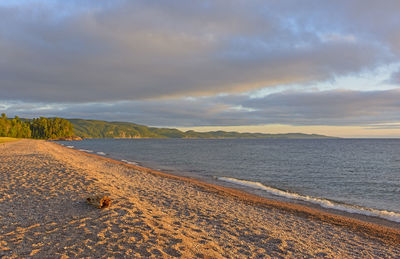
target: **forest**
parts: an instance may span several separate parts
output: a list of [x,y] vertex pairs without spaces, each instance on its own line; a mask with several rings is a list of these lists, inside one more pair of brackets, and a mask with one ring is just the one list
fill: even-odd
[[79,140],[82,138],[183,138],[206,139],[241,138],[253,139],[258,138],[298,138],[302,139],[309,138],[332,138],[332,137],[314,134],[291,133],[283,134],[249,133],[230,132],[222,131],[198,132],[191,130],[187,131],[183,131],[173,128],[159,128],[146,126],[128,122],[112,122],[97,120],[69,119],[57,118],[47,118],[43,117],[32,119],[21,119],[17,116],[14,118],[9,118],[3,113],[0,119],[0,137],[28,138],[56,140],[64,140],[68,139]]
[[31,120],[25,119],[21,119],[17,116],[14,118],[7,118],[6,114],[2,112],[0,119],[0,137],[28,138],[41,139],[57,139],[62,138],[69,137],[73,136],[73,125],[68,120],[60,118],[44,118],[46,117],[35,118]]

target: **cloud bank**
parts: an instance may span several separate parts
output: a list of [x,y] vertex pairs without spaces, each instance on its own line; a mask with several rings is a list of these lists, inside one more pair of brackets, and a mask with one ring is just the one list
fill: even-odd
[[1,99],[46,102],[87,102],[133,100],[152,98],[186,96],[208,96],[220,93],[237,93],[276,85],[294,83],[307,85],[313,82],[331,80],[338,76],[355,74],[395,60],[400,52],[400,20],[396,19],[400,6],[399,1],[387,1],[379,4],[375,1],[336,1],[328,3],[320,1],[304,1],[297,3],[290,1],[243,1],[239,0],[191,1],[115,1],[106,4],[88,0],[84,1],[34,1],[18,5],[0,6],[0,82],[2,93]]
[[10,102],[2,108],[7,112],[14,112],[23,117],[31,117],[41,114],[45,116],[57,116],[75,118],[97,119],[115,121],[133,121],[144,125],[189,127],[194,126],[232,126],[274,124],[305,125],[372,125],[400,121],[400,90],[372,91],[365,92],[361,91],[337,90],[333,91],[311,92],[285,92],[274,94],[261,98],[248,99],[246,95],[232,95],[193,99],[177,99],[108,103],[72,104],[52,104],[46,106],[42,104],[32,104],[17,102]]

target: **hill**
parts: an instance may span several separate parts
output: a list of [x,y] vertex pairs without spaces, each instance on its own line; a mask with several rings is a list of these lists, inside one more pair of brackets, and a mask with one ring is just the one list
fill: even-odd
[[247,133],[231,132],[222,131],[200,132],[192,131],[192,130],[184,132],[177,129],[167,128],[160,128],[150,127],[133,123],[125,122],[109,122],[97,120],[67,119],[72,123],[74,132],[75,135],[83,138],[221,138],[292,138],[304,139],[313,138],[334,138],[328,136],[313,134],[294,133],[282,134]]

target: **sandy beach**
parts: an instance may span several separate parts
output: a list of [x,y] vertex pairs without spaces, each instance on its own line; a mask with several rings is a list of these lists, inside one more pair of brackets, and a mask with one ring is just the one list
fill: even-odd
[[[314,257],[327,258],[400,258],[400,228],[382,226],[324,212],[298,205],[266,200],[243,192],[162,173],[66,148],[54,143],[35,140],[21,140],[0,144],[0,241],[0,257],[5,258],[31,257],[36,258],[100,257],[131,258],[169,258],[173,257],[194,258],[304,258]],[[86,198],[94,193],[107,193],[113,202],[110,208],[98,209],[86,203]]]

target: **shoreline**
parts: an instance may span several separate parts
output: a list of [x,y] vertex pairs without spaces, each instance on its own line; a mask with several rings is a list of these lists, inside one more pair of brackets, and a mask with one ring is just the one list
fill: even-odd
[[381,238],[385,241],[393,242],[395,244],[400,244],[400,224],[392,221],[376,217],[369,216],[326,208],[318,205],[309,203],[305,204],[301,204],[296,202],[284,201],[271,199],[254,194],[238,188],[230,187],[207,182],[200,179],[168,173],[161,171],[121,161],[108,157],[71,148],[68,148],[58,143],[53,142],[61,147],[92,157],[116,164],[123,165],[130,168],[159,176],[190,183],[203,188],[206,191],[224,196],[230,196],[240,201],[256,206],[276,208],[299,216],[330,223],[342,226],[374,237]]
[[[241,191],[133,165],[101,156],[67,148],[55,143],[37,140],[21,140],[0,145],[0,194],[0,257],[9,258],[89,257],[186,258],[275,258],[279,257],[302,258],[324,257],[331,258],[378,258],[383,256],[395,258],[400,255],[400,230],[335,215],[300,205],[269,200]],[[111,207],[99,209],[87,203],[86,199],[96,193],[102,193],[111,197]]]
[[[108,142],[102,142],[86,143],[68,142],[70,148],[104,156],[121,161],[170,174],[197,179],[204,182],[241,190],[269,199],[299,204],[314,208],[331,213],[350,217],[395,228],[400,228],[400,213],[393,198],[394,192],[387,192],[381,184],[378,188],[375,197],[367,190],[368,182],[360,188],[355,190],[356,195],[352,197],[353,187],[342,183],[337,190],[325,184],[322,177],[322,184],[315,185],[318,181],[308,184],[314,179],[305,178],[299,180],[307,188],[302,191],[302,186],[297,184],[280,184],[277,177],[270,182],[263,179],[262,172],[255,171],[256,175],[251,171],[247,174],[242,171],[249,169],[241,167],[233,161],[221,166],[214,163],[208,165],[206,161],[193,160],[193,166],[181,159],[190,160],[194,153],[188,155],[184,154],[175,161],[173,157],[180,154],[178,149],[176,155],[173,150],[169,150],[169,155],[163,157],[162,145],[155,149],[155,154],[148,150],[144,144],[138,144],[139,148],[144,148],[144,153],[140,152],[133,154],[121,152],[116,149],[106,147]],[[297,170],[312,171],[314,167],[308,168],[300,166]],[[345,195],[339,190],[343,189],[344,193],[349,193],[348,202]],[[362,198],[360,191],[365,191],[366,199]],[[151,157],[159,153],[163,158]],[[376,195],[382,195],[384,199],[380,201]],[[351,176],[351,180],[357,183],[358,179]],[[376,172],[371,174],[378,177],[379,167]],[[291,177],[298,177],[292,173],[286,173]],[[220,173],[227,169],[233,172]],[[279,167],[273,173],[281,172]],[[242,168],[241,173],[234,168]],[[323,177],[329,175],[321,171]],[[95,152],[100,150],[111,153]],[[125,149],[129,146],[122,144]],[[328,193],[323,189],[328,188]],[[395,177],[395,171],[391,175]],[[169,148],[170,144],[165,147]]]

